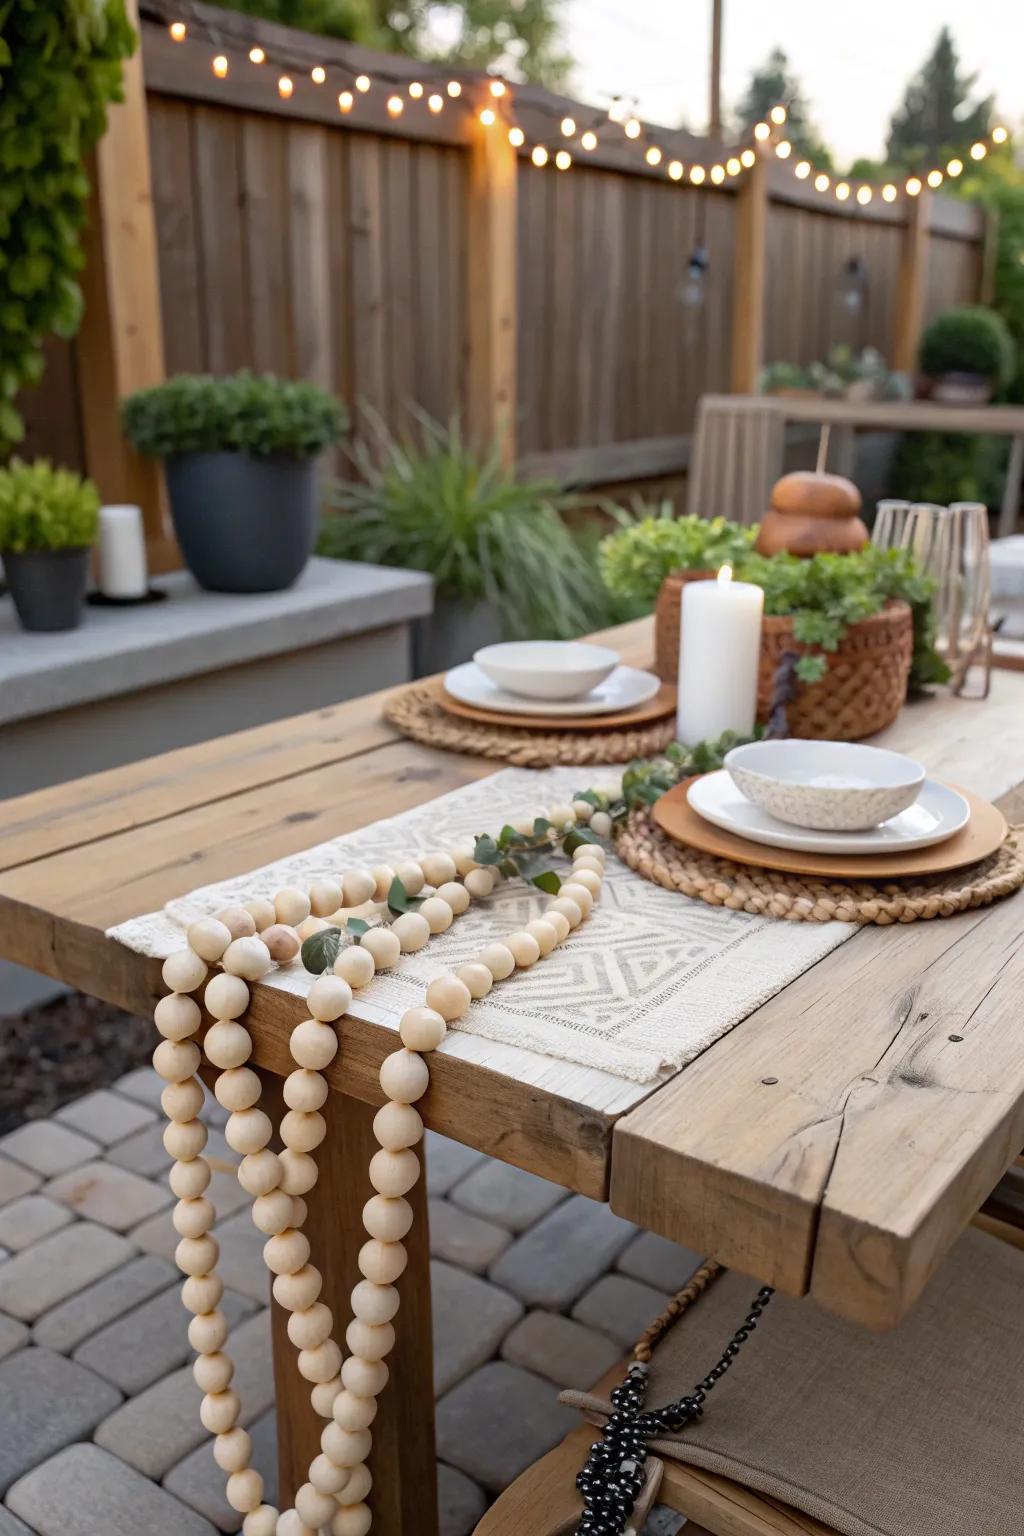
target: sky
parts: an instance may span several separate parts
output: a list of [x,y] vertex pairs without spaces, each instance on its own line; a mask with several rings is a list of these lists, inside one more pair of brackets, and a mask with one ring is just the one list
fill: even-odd
[[[817,126],[839,163],[882,155],[889,118],[902,96],[904,84],[925,59],[943,22],[949,25],[957,42],[963,68],[978,72],[977,94],[996,93],[998,114],[1014,125],[1024,116],[1024,0],[858,0],[852,5],[834,0],[724,0],[723,99],[726,109],[742,95],[753,69],[765,60],[776,43],[782,46],[801,80]],[[706,131],[711,0],[563,0],[564,32],[568,50],[577,62],[570,93],[603,104],[615,93],[639,98],[639,116],[670,127],[683,122],[696,131]]]

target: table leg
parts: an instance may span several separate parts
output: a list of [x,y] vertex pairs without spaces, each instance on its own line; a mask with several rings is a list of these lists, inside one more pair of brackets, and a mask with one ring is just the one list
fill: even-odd
[[[372,1426],[373,1448],[371,1452],[373,1536],[437,1536],[429,1237],[425,1179],[424,1175],[408,1197],[416,1217],[406,1243],[409,1265],[398,1284],[402,1304],[396,1322],[396,1345],[387,1362],[391,1373]],[[324,1109],[328,1135],[315,1154],[321,1172],[316,1186],[306,1197],[308,1215],[305,1230],[311,1243],[311,1259],[323,1276],[321,1299],[331,1307],[335,1320],[335,1336],[345,1354],[344,1334],[351,1316],[350,1292],[360,1278],[356,1257],[366,1238],[360,1213],[373,1192],[366,1169],[378,1145],[372,1131],[374,1108],[352,1098],[333,1093]],[[323,1423],[310,1404],[310,1385],[298,1374],[295,1350],[286,1333],[287,1314],[273,1304],[273,1337],[279,1461],[278,1507],[290,1508],[297,1487],[306,1480],[309,1465],[318,1450]]]
[[1007,537],[1015,532],[1019,512],[1022,478],[1024,471],[1024,436],[1017,435],[1011,439],[1009,459],[1007,467],[1004,491],[998,526],[998,537]]

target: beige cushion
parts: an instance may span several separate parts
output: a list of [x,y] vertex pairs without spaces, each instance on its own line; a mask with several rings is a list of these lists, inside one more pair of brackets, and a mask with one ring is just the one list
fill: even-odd
[[[711,1470],[817,1518],[844,1536],[1021,1536],[1024,1531],[1024,1253],[972,1229],[967,1231],[898,1330],[877,1335],[826,1314],[811,1303],[776,1295],[734,1365],[711,1391],[702,1421],[681,1435],[651,1443],[660,1454]],[[758,1285],[731,1272],[719,1278],[660,1343],[652,1361],[648,1405],[661,1406],[689,1392],[716,1360],[743,1317]],[[572,1393],[579,1407],[589,1401]]]

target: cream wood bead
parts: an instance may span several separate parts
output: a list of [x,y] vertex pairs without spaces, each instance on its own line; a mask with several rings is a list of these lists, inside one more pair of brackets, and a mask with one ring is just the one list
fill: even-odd
[[154,1022],[160,1034],[166,1039],[177,1041],[188,1038],[198,1030],[201,1022],[201,1014],[198,1004],[190,997],[184,994],[172,992],[160,999],[154,1010]]
[[271,1139],[273,1128],[268,1116],[260,1109],[253,1107],[230,1114],[224,1130],[225,1138],[233,1150],[244,1156],[255,1153],[263,1149]]
[[573,863],[570,879],[574,879],[578,873],[587,873],[595,875],[603,881],[605,874],[605,865],[595,857],[586,856]]
[[279,965],[286,965],[296,958],[299,953],[301,942],[296,930],[287,925],[271,921],[271,923],[260,932],[260,938],[267,948],[273,961]]
[[372,1438],[368,1430],[345,1431],[334,1422],[326,1424],[321,1436],[321,1446],[324,1453],[339,1467],[353,1467],[365,1461],[371,1449]]
[[539,942],[533,935],[524,930],[520,930],[509,936],[504,942],[513,955],[517,966],[525,969],[535,964],[540,957],[541,953]]
[[331,1523],[331,1536],[367,1536],[372,1527],[372,1513],[369,1507],[361,1501],[352,1505],[339,1507]]
[[368,1361],[355,1356],[349,1356],[343,1363],[341,1371],[341,1380],[345,1389],[360,1397],[378,1396],[384,1389],[389,1379],[389,1369],[383,1361]]
[[190,1238],[202,1237],[210,1230],[217,1216],[212,1203],[205,1196],[200,1198],[179,1201],[174,1210],[172,1219],[175,1230],[181,1237]]
[[334,974],[342,979],[354,990],[367,985],[374,975],[376,967],[373,957],[369,950],[362,944],[353,944],[341,951],[333,966]]
[[[308,1154],[321,1144],[326,1134],[326,1123],[322,1115],[316,1111],[307,1112],[290,1110],[283,1117],[280,1127],[280,1136],[288,1149],[302,1153]],[[288,1191],[293,1194],[299,1191]]]
[[319,1072],[301,1068],[289,1074],[285,1080],[283,1088],[283,1098],[289,1108],[302,1112],[310,1112],[319,1110],[327,1099],[329,1090],[326,1081]]
[[541,957],[546,957],[557,945],[559,941],[558,931],[552,924],[545,919],[534,919],[527,923],[524,931],[533,937],[538,946]]
[[337,975],[321,975],[313,984],[307,997],[307,1006],[313,1019],[320,1022],[333,1023],[347,1012],[352,1003],[352,990],[348,983]]
[[379,1076],[380,1084],[387,1097],[401,1103],[413,1103],[420,1099],[426,1091],[429,1084],[429,1068],[417,1053],[404,1049],[387,1056],[382,1064]]
[[280,1529],[278,1510],[271,1505],[262,1505],[246,1515],[242,1528],[242,1536],[277,1536]]
[[589,916],[594,904],[594,896],[586,887],[574,880],[563,884],[560,889],[560,898],[574,900],[584,917]]
[[219,1245],[215,1239],[208,1234],[195,1238],[182,1238],[177,1244],[174,1257],[177,1267],[185,1274],[191,1277],[203,1277],[211,1275],[215,1269],[219,1258]]
[[[356,1318],[350,1322],[346,1331],[346,1343],[352,1354],[357,1355],[362,1359],[373,1361],[383,1359],[394,1348],[395,1332],[393,1324],[369,1325]],[[359,1460],[365,1459],[360,1455]]]
[[310,1070],[321,1071],[333,1061],[339,1049],[339,1042],[336,1030],[331,1025],[310,1018],[296,1026],[289,1038],[289,1049],[293,1059],[298,1066]]
[[204,961],[190,949],[183,949],[169,956],[165,961],[162,968],[162,977],[169,990],[179,993],[190,993],[200,986],[207,976],[207,967]]
[[[228,1070],[240,1066],[250,1058],[252,1051],[252,1041],[248,1030],[234,1019],[218,1018],[208,1031],[203,1042],[203,1048],[208,1060],[215,1066],[223,1070]],[[216,979],[233,980],[237,978],[222,977]]]
[[285,887],[276,893],[273,904],[277,921],[295,928],[310,915],[311,906],[308,895],[296,887]]
[[452,908],[441,896],[435,895],[425,899],[418,910],[420,915],[427,921],[431,934],[436,935],[447,930],[454,920],[454,913]]
[[385,1322],[391,1322],[398,1312],[400,1299],[397,1289],[390,1285],[376,1285],[369,1281],[364,1280],[357,1283],[352,1290],[351,1303],[354,1316],[372,1326],[378,1326]]
[[[343,894],[345,907],[359,906],[375,897],[378,885],[377,873],[362,869],[347,871],[343,878]],[[383,896],[377,899],[384,899],[388,893],[385,889]],[[391,882],[389,878],[388,889]]]
[[315,1529],[306,1525],[295,1510],[289,1510],[283,1512],[278,1518],[276,1529],[276,1536],[317,1536]]
[[333,1319],[331,1309],[321,1302],[317,1301],[307,1308],[293,1312],[288,1320],[287,1331],[292,1344],[299,1350],[315,1349],[329,1338],[333,1327]]
[[230,1388],[222,1392],[204,1395],[200,1407],[200,1417],[204,1427],[212,1434],[221,1435],[234,1427],[240,1411],[240,1405],[238,1394]]
[[[408,1260],[407,1252],[402,1242],[372,1239],[361,1247],[358,1257],[358,1267],[365,1278],[381,1285],[390,1284],[397,1280],[405,1270]],[[345,1382],[343,1365],[342,1378]]]
[[163,1040],[154,1050],[152,1061],[155,1071],[167,1081],[178,1083],[186,1081],[194,1076],[201,1062],[201,1054],[198,1046],[193,1041],[177,1041]]
[[[200,1354],[210,1354],[221,1350],[227,1339],[229,1330],[226,1316],[220,1309],[193,1317],[188,1328],[189,1345]],[[248,1455],[245,1460],[238,1465],[248,1465]],[[237,1470],[234,1466],[223,1470]]]
[[226,1498],[231,1507],[239,1512],[246,1513],[257,1508],[262,1504],[264,1488],[263,1478],[259,1472],[250,1467],[232,1474],[228,1479],[225,1492]]
[[316,1302],[322,1287],[322,1276],[316,1267],[308,1263],[291,1274],[281,1274],[276,1277],[272,1286],[274,1298],[284,1309],[291,1312],[308,1310]]
[[494,977],[486,966],[478,962],[467,962],[457,967],[454,974],[465,984],[472,998],[476,1000],[486,996],[492,989],[494,982]]
[[233,905],[225,908],[216,914],[215,920],[228,928],[232,940],[239,938],[251,936],[257,932],[256,923],[251,913],[243,905]]
[[392,1199],[402,1197],[415,1186],[420,1174],[420,1160],[412,1150],[390,1151],[381,1149],[371,1158],[369,1169],[370,1183],[383,1197]]
[[454,880],[450,880],[440,884],[435,893],[436,897],[446,902],[456,916],[465,912],[469,907],[471,900],[470,894],[462,883]]
[[226,925],[215,918],[202,918],[191,924],[187,931],[187,938],[190,949],[205,962],[212,963],[219,961],[234,936]]
[[589,801],[581,800],[573,800],[572,806],[577,822],[586,825],[590,821],[594,808]]
[[590,858],[604,865],[607,858],[607,853],[603,844],[599,842],[585,841],[575,848],[571,856],[574,863]]
[[312,914],[325,919],[342,907],[342,889],[340,884],[327,879],[322,879],[312,883],[308,891]]
[[401,914],[393,921],[391,931],[399,940],[403,953],[417,952],[425,946],[430,938],[430,927],[428,921],[419,912],[409,911]]
[[578,904],[570,898],[560,896],[551,903],[548,909],[548,913],[554,912],[563,914],[568,920],[572,928],[577,927],[582,922],[583,914]]
[[281,1187],[291,1195],[301,1197],[310,1191],[317,1184],[318,1170],[315,1161],[307,1154],[288,1147],[279,1156],[281,1170],[279,1180]]
[[312,1384],[310,1392],[310,1401],[315,1413],[322,1418],[330,1418],[334,1401],[341,1388],[340,1374],[328,1382]]
[[463,879],[470,872],[479,867],[473,856],[473,849],[465,845],[447,849],[455,864],[458,876]]
[[413,1214],[411,1205],[401,1196],[391,1197],[377,1194],[369,1199],[363,1209],[363,1224],[369,1236],[387,1244],[399,1243],[412,1227]]
[[184,1122],[170,1122],[165,1126],[162,1138],[164,1147],[170,1157],[182,1162],[189,1162],[195,1160],[205,1148],[207,1141],[207,1133],[205,1125],[199,1120],[194,1119]]
[[228,1474],[243,1470],[249,1465],[252,1453],[251,1437],[244,1428],[236,1427],[216,1437],[213,1443],[213,1453],[216,1464],[224,1472]]
[[557,829],[565,829],[574,826],[577,819],[573,805],[562,803],[557,803],[549,808],[547,812],[547,818]]
[[444,1020],[451,1021],[464,1017],[469,1011],[472,999],[469,989],[455,974],[450,973],[436,978],[428,984],[426,995],[426,1002],[429,1008],[436,1010]]
[[298,940],[303,943],[309,938],[328,929],[331,925],[323,918],[311,915],[298,925],[294,931]]
[[257,934],[276,923],[276,913],[272,902],[264,898],[255,898],[242,903],[243,907],[253,918]]
[[417,1006],[406,1011],[402,1016],[399,1027],[399,1033],[403,1043],[410,1050],[420,1052],[435,1050],[447,1034],[447,1025],[443,1016],[431,1007]]
[[596,835],[606,838],[610,836],[612,831],[612,821],[610,815],[604,811],[595,811],[591,818],[590,827]]
[[573,867],[571,884],[584,887],[595,901],[599,897],[602,887],[602,879],[595,870],[584,865],[577,865]]
[[333,1408],[333,1420],[342,1430],[351,1431],[369,1428],[375,1418],[378,1406],[375,1397],[358,1397],[344,1388],[335,1401]]
[[426,883],[422,867],[418,861],[405,861],[398,864],[395,868],[395,874],[402,882],[407,894],[414,897],[420,893]]
[[360,947],[367,950],[371,955],[378,969],[385,969],[394,965],[399,959],[401,952],[401,942],[390,928],[374,927],[360,937]]
[[571,930],[571,926],[567,917],[563,913],[549,909],[542,920],[555,928],[559,943],[563,942]]
[[301,1229],[304,1225],[308,1215],[308,1208],[305,1200],[297,1196],[292,1196],[293,1217],[292,1224],[295,1227]]
[[396,872],[392,867],[385,865],[377,865],[370,871],[375,883],[372,895],[375,900],[384,901],[387,897]]
[[372,1477],[368,1467],[362,1463],[351,1469],[350,1477],[344,1488],[338,1496],[338,1503],[343,1506],[348,1506],[360,1503],[365,1500],[372,1487]]
[[332,1519],[338,1508],[335,1497],[319,1492],[310,1481],[297,1488],[295,1495],[295,1510],[306,1524],[317,1531]]
[[276,1188],[256,1198],[252,1206],[251,1217],[258,1230],[268,1235],[276,1235],[292,1226],[294,1200],[282,1189]]
[[221,1352],[201,1353],[193,1364],[193,1377],[199,1390],[208,1394],[215,1394],[225,1391],[229,1386],[234,1374],[234,1367],[229,1357]]
[[416,1145],[424,1136],[423,1121],[417,1110],[411,1105],[389,1102],[378,1111],[373,1122],[373,1132],[380,1145],[387,1150],[396,1151]]
[[464,877],[463,881],[465,888],[473,898],[480,899],[485,898],[491,894],[497,881],[497,877],[491,868],[479,867],[470,870]]
[[338,1377],[342,1360],[340,1349],[331,1338],[314,1347],[300,1351],[297,1362],[300,1374],[308,1381],[318,1384],[323,1384]]
[[427,883],[436,888],[440,887],[446,883],[454,881],[458,871],[454,860],[448,852],[434,852],[428,854],[419,861],[420,867]]
[[161,1096],[161,1105],[166,1118],[171,1121],[184,1122],[192,1120],[199,1114],[206,1099],[202,1086],[196,1078],[191,1078],[181,1082],[169,1083],[163,1090]]
[[168,1179],[171,1190],[180,1199],[194,1199],[202,1195],[208,1186],[211,1178],[211,1170],[206,1159],[199,1158],[190,1162],[175,1163],[169,1171]]
[[183,1284],[181,1290],[181,1298],[184,1307],[195,1314],[200,1315],[214,1310],[218,1305],[223,1295],[223,1283],[218,1275],[212,1274],[190,1276]]
[[309,1469],[309,1481],[320,1492],[333,1495],[345,1487],[351,1476],[349,1469],[338,1467],[325,1455],[321,1452],[312,1462]]
[[486,945],[477,958],[478,962],[486,966],[495,981],[504,980],[512,974],[515,968],[515,959],[506,944],[497,942]]
[[226,1070],[220,1073],[216,1081],[214,1091],[219,1104],[230,1112],[246,1110],[257,1104],[262,1094],[262,1083],[258,1075],[248,1067],[243,1066]]
[[212,1014],[214,1018],[240,1018],[249,1006],[249,990],[240,975],[227,975],[223,972],[212,979],[203,995],[203,1000],[206,1005],[207,1014]]
[[225,953],[222,963],[226,972],[248,981],[257,981],[266,975],[273,964],[268,948],[259,937],[252,936],[233,940]]
[[238,1181],[246,1192],[254,1197],[264,1195],[277,1188],[282,1182],[282,1160],[269,1147],[243,1157],[237,1172]]
[[305,1234],[294,1229],[290,1228],[268,1239],[263,1248],[263,1256],[269,1270],[275,1275],[292,1274],[306,1266],[310,1257],[310,1246]]

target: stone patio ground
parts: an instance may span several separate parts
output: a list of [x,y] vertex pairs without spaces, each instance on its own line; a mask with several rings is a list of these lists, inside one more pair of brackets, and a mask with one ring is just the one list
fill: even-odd
[[[27,1122],[0,1140],[0,1536],[206,1536],[238,1530],[242,1519],[227,1504],[198,1407],[176,1269],[159,1100],[162,1083],[150,1068],[140,1068],[40,1119]],[[697,1256],[642,1231],[589,1200],[431,1134],[427,1157],[431,1213],[441,1536],[467,1536],[492,1497],[563,1436],[575,1418],[555,1401],[560,1386],[587,1386],[613,1364],[699,1261]],[[237,1160],[222,1135],[223,1113],[212,1098],[207,1104],[211,1156],[221,1164],[212,1181],[237,1381],[269,1499],[275,1498],[275,1435],[267,1276],[261,1257],[262,1237],[252,1224],[230,1166]],[[650,1523],[650,1536],[668,1536],[682,1526],[679,1518],[661,1510]]]

